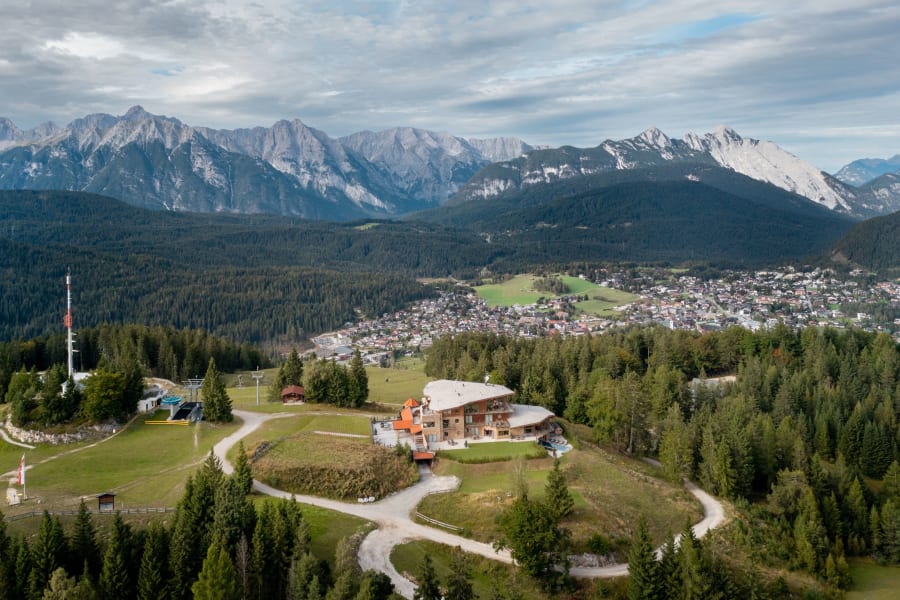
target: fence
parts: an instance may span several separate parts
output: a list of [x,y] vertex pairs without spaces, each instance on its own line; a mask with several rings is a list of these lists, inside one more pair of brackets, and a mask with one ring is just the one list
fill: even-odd
[[[417,518],[421,519],[431,524],[451,530],[458,533],[463,531],[464,528],[443,522],[424,515],[417,510],[414,514]],[[448,493],[457,490],[461,482],[458,481],[453,489],[429,491],[423,498],[436,494]]]
[[[118,509],[114,511],[102,511],[91,509],[86,511],[93,515],[112,515],[116,513],[127,514],[146,514],[175,512],[177,508],[171,507],[151,507],[143,508]],[[38,517],[42,517],[45,511],[30,511],[32,512],[21,513],[13,515],[5,515],[5,521],[15,521],[27,518]],[[47,514],[54,516],[75,516],[79,514],[79,510],[48,511]]]

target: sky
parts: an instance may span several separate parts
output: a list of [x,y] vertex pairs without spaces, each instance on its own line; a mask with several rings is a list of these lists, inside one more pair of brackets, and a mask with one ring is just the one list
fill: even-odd
[[900,4],[894,0],[501,0],[406,1],[300,0],[28,0],[0,5],[0,114],[26,130],[50,119],[61,126],[90,113],[124,114],[134,104],[192,125],[226,129],[271,125],[279,119],[297,119],[334,137],[359,131],[408,126],[472,137],[516,136],[531,144],[595,146],[606,140],[632,137],[654,125],[674,138],[728,124],[744,137],[772,141],[829,173],[854,159],[869,157],[887,158],[900,152]]

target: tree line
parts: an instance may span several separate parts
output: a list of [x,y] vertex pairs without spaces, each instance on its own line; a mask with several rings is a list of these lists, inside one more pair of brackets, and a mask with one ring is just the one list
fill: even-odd
[[303,386],[306,401],[313,403],[325,403],[342,407],[359,408],[368,400],[368,378],[359,350],[356,349],[348,365],[340,365],[333,359],[322,358],[309,361],[305,367],[296,350],[292,349],[286,360],[280,366],[275,378],[270,385],[267,399],[271,402],[281,401],[281,391],[289,386]]
[[98,600],[102,599],[175,600],[283,599],[288,600],[386,600],[393,597],[393,586],[386,575],[372,571],[362,572],[356,558],[358,539],[346,538],[337,544],[333,565],[316,557],[311,551],[310,526],[295,501],[271,500],[257,503],[251,500],[252,473],[242,444],[232,476],[225,475],[217,458],[211,453],[196,474],[189,476],[172,524],[153,523],[146,527],[129,526],[117,512],[108,536],[101,536],[83,501],[70,531],[65,531],[58,517],[45,512],[36,538],[9,536],[5,522],[0,518],[0,600]]
[[[900,561],[900,499],[897,488],[900,437],[897,420],[900,397],[900,352],[890,336],[857,330],[807,329],[797,332],[782,326],[756,333],[738,328],[704,334],[655,328],[622,329],[597,336],[527,340],[484,334],[464,334],[437,340],[426,355],[426,371],[430,376],[479,381],[489,372],[491,381],[515,389],[520,402],[542,405],[573,422],[590,426],[596,441],[636,456],[656,456],[674,482],[686,477],[699,481],[708,491],[735,500],[743,509],[736,528],[738,541],[764,564],[775,563],[807,571],[827,581],[847,585],[841,567],[850,555],[871,555],[892,564]],[[712,379],[717,375],[733,375],[733,379]]]

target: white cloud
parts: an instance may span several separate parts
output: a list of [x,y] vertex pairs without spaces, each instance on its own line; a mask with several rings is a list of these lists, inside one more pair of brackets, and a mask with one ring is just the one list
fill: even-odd
[[[160,0],[86,1],[36,0],[28,6],[7,3],[0,8],[0,21],[19,24],[0,31],[0,86],[4,115],[25,128],[49,118],[63,122],[93,111],[121,114],[134,102],[192,124],[225,127],[267,125],[281,118],[298,118],[335,136],[359,130],[409,125],[473,136],[516,135],[534,143],[596,145],[606,138],[633,136],[653,123],[674,136],[728,122],[744,135],[774,140],[823,168],[834,169],[858,156],[850,152],[888,156],[900,151],[896,137],[877,134],[896,129],[896,98],[900,91],[900,6],[891,0],[861,0],[850,5],[832,0],[800,0],[780,5],[767,0],[622,2],[618,0],[547,0],[378,2],[321,0],[199,0],[192,2]],[[828,129],[829,145],[802,142],[808,129]]]

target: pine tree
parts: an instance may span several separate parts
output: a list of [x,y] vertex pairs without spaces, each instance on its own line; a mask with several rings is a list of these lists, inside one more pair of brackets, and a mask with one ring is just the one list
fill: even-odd
[[29,597],[29,589],[33,563],[29,545],[23,535],[18,544],[15,560],[14,575],[13,579],[14,585],[13,593],[11,595],[13,598],[20,599]]
[[229,477],[222,480],[216,489],[215,495],[214,513],[211,534],[211,539],[217,539],[227,552],[232,553],[242,535],[252,532],[253,520],[253,508],[249,501],[240,484],[235,477]]
[[545,501],[547,505],[555,514],[556,520],[558,521],[571,514],[574,508],[574,499],[568,489],[565,474],[561,471],[559,457],[554,459],[553,467],[548,476],[545,488]]
[[430,555],[426,553],[423,558],[422,569],[414,595],[414,600],[441,600],[442,596],[436,573],[433,566]]
[[457,600],[474,600],[475,596],[472,583],[471,575],[471,571],[468,560],[460,547],[456,547],[452,552],[451,557],[451,566],[446,585],[446,592],[445,597]]
[[253,481],[252,474],[252,469],[250,464],[244,447],[243,440],[240,440],[238,444],[237,453],[232,477],[238,482],[239,487],[245,495],[251,494]]
[[237,575],[231,560],[225,548],[220,543],[213,543],[209,549],[198,579],[191,587],[194,600],[240,600],[241,596]]
[[37,588],[42,591],[49,582],[51,576],[56,569],[62,566],[67,550],[67,545],[61,524],[58,517],[52,517],[45,509],[37,538],[32,549],[33,571]]
[[224,383],[216,367],[214,358],[210,358],[209,364],[201,388],[201,394],[204,404],[204,419],[213,422],[231,422],[233,418],[231,400],[227,393]]
[[645,517],[641,516],[638,521],[634,536],[632,540],[628,561],[628,571],[629,575],[627,593],[629,600],[655,599],[657,592],[657,565]]
[[360,407],[367,401],[369,393],[368,382],[368,377],[358,347],[354,352],[353,356],[350,362],[350,378],[354,384],[350,387],[354,392],[351,406],[356,407]]
[[296,351],[293,347],[285,362],[281,365],[275,378],[270,385],[267,400],[271,402],[277,402],[281,400],[281,393],[284,388],[294,385],[299,386],[303,385],[303,364]]
[[[99,588],[103,598],[133,598],[133,588],[129,573],[129,566],[126,561],[126,557],[129,551],[127,540],[123,539],[124,528],[114,526],[105,552],[99,582]],[[117,515],[117,519],[121,518]]]
[[169,534],[161,525],[154,523],[148,528],[141,561],[137,584],[138,600],[168,600],[169,596],[168,584],[169,544]]
[[69,563],[69,572],[75,572],[84,569],[86,564],[91,577],[96,577],[99,573],[101,555],[97,539],[96,528],[93,523],[91,515],[82,499],[79,506],[79,511],[74,524],[74,529],[70,543],[71,549],[71,557]]
[[[363,573],[360,582],[360,587],[354,600],[389,600],[394,597],[394,587],[390,579],[386,574],[372,570],[368,570]],[[444,597],[448,599],[454,596],[447,595]]]

